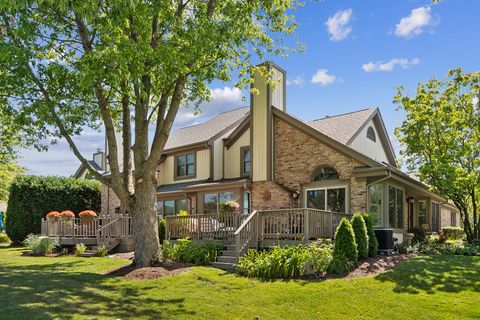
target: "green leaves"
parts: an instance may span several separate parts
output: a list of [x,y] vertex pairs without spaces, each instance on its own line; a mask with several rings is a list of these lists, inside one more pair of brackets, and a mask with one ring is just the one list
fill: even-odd
[[[465,211],[470,209],[473,200],[477,200],[480,183],[480,121],[480,108],[478,100],[480,96],[480,72],[465,74],[459,68],[449,71],[446,79],[442,80],[433,79],[425,83],[419,83],[414,98],[404,94],[404,89],[400,86],[393,102],[406,112],[406,117],[401,126],[396,129],[396,135],[404,147],[402,153],[406,158],[406,162],[410,170],[418,172],[421,179],[430,185],[438,193],[454,201],[457,206],[464,211],[467,219],[469,214]],[[472,237],[478,237],[476,210],[473,208],[473,224]]]

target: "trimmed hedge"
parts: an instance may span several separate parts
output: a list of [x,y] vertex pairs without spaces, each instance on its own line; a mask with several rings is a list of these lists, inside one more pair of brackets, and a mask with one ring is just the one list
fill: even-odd
[[59,211],[70,210],[76,213],[88,209],[96,211],[100,211],[101,203],[100,190],[101,184],[97,181],[69,178],[33,176],[18,176],[11,185],[7,210],[6,227],[7,233],[13,242],[19,244],[26,238],[28,234],[39,234],[41,231],[41,220],[49,211]]
[[365,213],[363,216],[366,225],[368,238],[368,246],[369,256],[372,257],[376,256],[378,252],[378,241],[375,234],[374,230],[373,223],[369,215],[370,214]]
[[359,259],[364,259],[368,258],[369,252],[369,239],[367,233],[367,228],[363,218],[359,212],[353,215],[351,222],[355,237],[355,240],[357,244],[358,256]]
[[443,235],[449,240],[455,240],[462,239],[462,238],[464,235],[464,231],[462,227],[456,227],[451,226],[447,227],[443,227],[442,230]]

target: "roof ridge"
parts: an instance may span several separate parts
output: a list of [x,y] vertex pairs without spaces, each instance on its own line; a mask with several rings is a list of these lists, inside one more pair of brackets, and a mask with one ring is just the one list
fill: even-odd
[[355,113],[357,113],[369,110],[375,110],[378,108],[376,107],[367,107],[369,108],[365,108],[348,112],[343,113],[330,116],[326,116],[322,118],[315,119],[307,121],[308,122],[313,122],[328,119],[336,117],[343,116]]

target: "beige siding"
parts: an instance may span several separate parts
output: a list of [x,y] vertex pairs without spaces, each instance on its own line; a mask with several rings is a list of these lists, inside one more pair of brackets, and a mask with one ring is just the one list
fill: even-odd
[[223,152],[224,154],[223,139],[221,138],[218,139],[213,142],[214,154],[214,180],[219,180],[223,178]]
[[[364,127],[357,137],[354,139],[350,145],[352,148],[370,157],[379,161],[383,161],[388,163],[388,159],[385,151],[382,145],[377,129],[372,120],[370,120],[368,124]],[[376,143],[368,138],[367,137],[367,131],[370,126],[374,129],[376,138]]]
[[282,72],[275,68],[273,68],[274,74],[273,79],[277,81],[276,86],[272,91],[272,106],[273,106],[283,111],[285,111],[284,93],[284,75]]
[[240,177],[240,148],[246,146],[250,145],[250,129],[247,129],[243,135],[231,146],[227,150],[225,147],[225,178],[235,178]]
[[259,92],[260,93],[251,95],[253,99],[252,108],[252,127],[253,132],[252,151],[252,181],[260,181],[267,180],[267,168],[268,136],[267,132],[268,126],[268,118],[267,97],[268,95],[267,86],[262,76],[257,73],[254,75],[255,85]]
[[174,162],[175,164],[174,156],[168,156],[166,160],[159,166],[159,172],[158,181],[159,185],[191,181],[208,179],[210,176],[210,150],[208,149],[196,151],[196,178],[190,179],[174,180],[174,171],[175,173]]

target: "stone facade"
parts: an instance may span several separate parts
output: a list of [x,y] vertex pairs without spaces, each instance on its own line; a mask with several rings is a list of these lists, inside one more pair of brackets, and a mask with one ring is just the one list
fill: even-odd
[[102,185],[101,192],[101,213],[102,215],[107,214],[111,215],[118,214],[116,211],[117,208],[120,208],[121,204],[120,200],[113,191],[113,190],[104,185]]
[[360,162],[329,146],[277,117],[273,117],[274,128],[274,182],[269,181],[253,182],[252,187],[252,208],[257,210],[266,208],[273,209],[278,208],[303,207],[302,195],[299,200],[294,200],[291,195],[292,191],[301,191],[304,186],[312,181],[313,174],[319,166],[331,166],[337,170],[341,182],[348,184],[350,192],[350,212],[365,212],[367,204],[367,182],[365,178],[352,178],[353,167],[365,165]]

